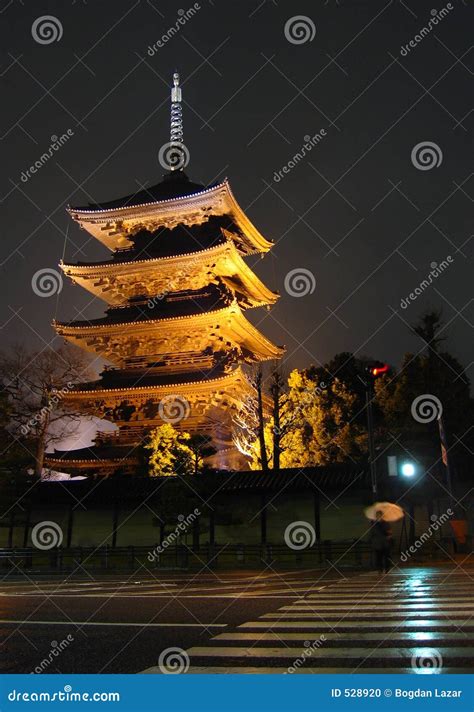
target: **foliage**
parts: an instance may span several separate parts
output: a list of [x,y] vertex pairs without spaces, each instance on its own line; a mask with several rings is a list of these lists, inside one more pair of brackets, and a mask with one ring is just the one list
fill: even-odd
[[363,429],[355,422],[351,422],[351,415],[353,411],[356,397],[340,379],[334,378],[328,383],[315,380],[306,372],[295,369],[290,375],[288,381],[289,390],[283,402],[280,417],[281,440],[280,445],[282,467],[301,467],[313,465],[325,465],[359,457],[363,451],[365,438]]
[[474,402],[470,396],[470,384],[462,366],[456,358],[446,351],[440,351],[440,345],[444,339],[441,335],[444,329],[440,312],[430,312],[423,314],[416,325],[411,328],[425,343],[425,348],[418,354],[407,353],[404,357],[400,370],[393,378],[384,380],[377,384],[377,400],[382,410],[387,427],[400,440],[411,443],[418,450],[425,450],[439,458],[438,426],[435,418],[430,423],[421,423],[414,419],[411,413],[411,407],[414,399],[425,394],[433,395],[441,402],[444,425],[448,436],[448,444],[459,443],[454,454],[463,459],[472,451],[472,425],[474,413]]
[[170,423],[165,423],[150,432],[147,442],[144,446],[145,450],[151,451],[148,457],[148,474],[153,477],[174,475],[179,474],[184,475],[193,473],[195,464],[195,455],[189,444],[191,437],[189,433],[176,430]]

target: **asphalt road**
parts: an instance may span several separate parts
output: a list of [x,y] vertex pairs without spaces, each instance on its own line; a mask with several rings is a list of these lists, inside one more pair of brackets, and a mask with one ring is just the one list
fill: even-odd
[[474,663],[474,618],[473,567],[451,565],[427,568],[406,568],[381,577],[374,573],[342,574],[336,571],[244,572],[185,574],[161,574],[159,579],[116,577],[60,581],[51,580],[3,581],[0,585],[0,611],[1,671],[13,673],[73,673],[254,672],[301,673],[334,672],[424,672],[429,671],[468,672]]

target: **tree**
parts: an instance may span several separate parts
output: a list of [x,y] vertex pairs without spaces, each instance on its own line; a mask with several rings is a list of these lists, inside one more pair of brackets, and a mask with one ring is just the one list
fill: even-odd
[[272,415],[273,421],[272,436],[273,440],[272,445],[273,453],[273,470],[280,470],[280,460],[282,449],[281,438],[282,440],[281,414],[284,397],[284,390],[285,382],[280,372],[276,368],[271,375],[270,391],[272,398]]
[[64,396],[72,389],[75,383],[88,380],[90,358],[73,346],[65,344],[55,349],[47,348],[41,351],[30,351],[20,345],[10,351],[0,354],[0,377],[8,404],[9,432],[29,449],[34,465],[34,475],[41,476],[44,464],[45,453],[50,445],[63,439],[79,422],[79,414],[63,401]]
[[148,458],[148,473],[150,477],[175,475],[179,474],[184,475],[190,474],[194,471],[195,459],[193,451],[188,444],[191,438],[190,433],[177,431],[170,423],[165,423],[151,431],[144,446],[145,450],[150,451]]
[[400,370],[393,378],[381,380],[377,385],[377,401],[382,409],[387,425],[405,445],[438,461],[440,452],[438,428],[436,414],[424,421],[422,417],[416,418],[411,411],[418,399],[423,403],[435,402],[433,397],[441,403],[443,419],[449,442],[458,442],[457,456],[465,459],[472,450],[472,426],[474,410],[474,403],[470,395],[470,383],[460,362],[449,352],[440,350],[440,345],[445,339],[441,335],[444,329],[441,312],[428,311],[421,315],[417,323],[411,327],[412,332],[419,336],[425,344],[425,349],[419,354],[408,353],[404,355]]
[[267,443],[267,429],[265,423],[269,409],[268,398],[264,392],[262,371],[260,368],[247,376],[254,389],[253,394],[247,396],[233,415],[233,423],[234,427],[233,440],[236,447],[249,461],[252,467],[265,471],[269,469]]
[[260,460],[261,468],[264,472],[268,470],[268,460],[266,447],[265,434],[264,404],[263,391],[263,374],[261,369],[259,368],[255,377],[255,383],[257,398],[257,430],[260,453]]
[[442,310],[425,311],[420,317],[417,323],[411,326],[412,331],[426,343],[429,354],[437,354],[441,343],[446,340],[446,337],[439,336],[443,326],[442,321]]
[[212,444],[212,439],[209,435],[198,433],[192,434],[187,442],[187,444],[192,453],[193,461],[193,472],[195,475],[205,469],[205,458],[209,457],[215,453],[216,449]]
[[314,381],[306,372],[295,369],[290,375],[288,381],[289,389],[280,417],[283,425],[281,463],[282,467],[299,467],[330,464],[360,457],[366,446],[366,435],[362,427],[351,420],[355,397],[339,378],[333,378],[329,383]]

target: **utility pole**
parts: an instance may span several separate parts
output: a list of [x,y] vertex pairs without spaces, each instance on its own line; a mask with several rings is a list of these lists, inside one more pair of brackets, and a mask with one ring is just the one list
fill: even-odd
[[374,393],[373,383],[369,381],[366,385],[366,411],[367,417],[368,439],[369,462],[371,485],[374,500],[377,500],[377,477],[375,457],[374,437],[373,428],[373,414],[372,401]]
[[362,379],[365,386],[366,398],[366,407],[368,438],[369,464],[372,491],[374,502],[377,498],[377,470],[375,454],[373,414],[373,401],[375,393],[375,379],[389,371],[389,365],[377,362],[366,369],[366,377]]

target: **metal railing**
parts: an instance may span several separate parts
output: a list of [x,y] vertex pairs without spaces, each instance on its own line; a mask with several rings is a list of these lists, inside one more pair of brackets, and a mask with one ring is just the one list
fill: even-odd
[[[369,544],[359,540],[336,541],[327,540],[302,550],[294,550],[283,544],[201,544],[195,548],[181,544],[171,546],[163,550],[158,543],[149,546],[99,547],[77,547],[42,550],[34,548],[0,548],[0,568],[14,572],[79,573],[87,570],[103,572],[112,571],[146,571],[186,569],[198,569],[204,566],[223,569],[242,568],[260,568],[269,565],[279,568],[322,568],[334,566],[338,568],[371,568],[374,564],[373,553]],[[448,539],[444,544],[423,548],[422,557],[413,558],[412,564],[420,560],[439,559],[452,554]],[[392,557],[398,564],[399,554],[394,551]]]

